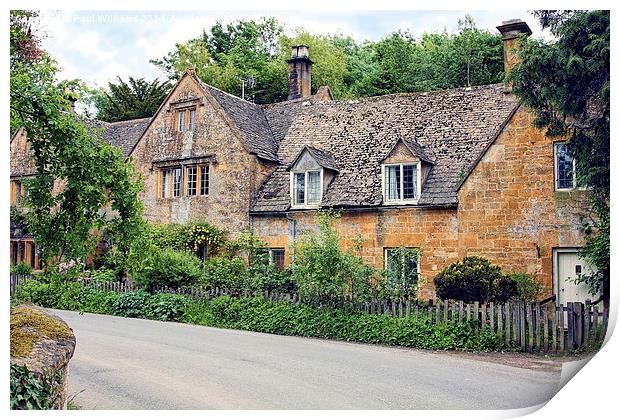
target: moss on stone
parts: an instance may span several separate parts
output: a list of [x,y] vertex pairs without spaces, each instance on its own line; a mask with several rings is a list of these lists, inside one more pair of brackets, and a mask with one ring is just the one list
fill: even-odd
[[11,357],[26,357],[30,355],[35,344],[36,343],[45,339],[58,340],[64,340],[72,338],[72,330],[65,323],[33,307],[27,306],[20,306],[11,309],[10,318],[10,353]]

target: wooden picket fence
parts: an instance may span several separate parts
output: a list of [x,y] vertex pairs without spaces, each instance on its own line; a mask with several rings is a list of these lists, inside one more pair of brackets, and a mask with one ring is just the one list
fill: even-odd
[[[433,301],[423,302],[412,300],[376,300],[365,303],[353,302],[345,298],[339,305],[346,305],[360,312],[404,318],[425,318],[434,323],[447,322],[472,322],[476,329],[487,328],[504,339],[507,345],[518,347],[522,352],[555,354],[584,348],[591,349],[602,342],[606,332],[608,323],[608,311],[603,311],[589,301],[556,305],[554,300],[543,302],[533,302],[513,301],[505,303],[466,303],[462,301]],[[152,291],[156,293],[170,293],[188,296],[198,299],[211,299],[221,296],[261,296],[268,301],[282,301],[294,304],[307,303],[298,293],[283,293],[270,291],[258,292],[239,292],[216,288],[195,287],[175,288],[161,287]],[[114,282],[92,282],[88,279],[81,279],[80,283],[99,290],[124,293],[140,290],[130,283]],[[20,287],[30,280],[31,276],[19,276],[11,275],[11,296]]]

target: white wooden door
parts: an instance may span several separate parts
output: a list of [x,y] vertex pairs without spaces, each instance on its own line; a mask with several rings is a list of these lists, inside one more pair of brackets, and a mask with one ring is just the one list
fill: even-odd
[[557,249],[555,253],[554,263],[555,281],[554,288],[558,298],[558,304],[562,304],[566,306],[566,302],[583,302],[587,299],[596,300],[599,296],[594,296],[589,293],[587,285],[581,283],[576,285],[574,281],[580,274],[587,274],[591,270],[579,255],[577,249]]

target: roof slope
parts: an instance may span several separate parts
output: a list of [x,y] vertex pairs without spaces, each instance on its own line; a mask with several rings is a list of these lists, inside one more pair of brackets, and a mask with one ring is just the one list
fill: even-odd
[[412,146],[423,159],[434,163],[424,185],[418,205],[449,206],[457,204],[457,190],[460,181],[517,107],[517,99],[503,92],[503,84],[471,87],[425,93],[388,95],[355,101],[335,101],[304,106],[293,116],[287,133],[281,141],[278,156],[282,162],[261,188],[252,209],[256,212],[285,211],[290,207],[289,176],[286,170],[304,146],[314,147],[332,155],[340,171],[328,187],[322,202],[322,206],[377,206],[382,204],[381,173],[381,161],[400,139]]
[[218,103],[241,132],[246,145],[249,151],[261,158],[278,162],[277,149],[277,145],[275,141],[265,114],[260,106],[247,101],[201,82],[202,86]]
[[142,118],[140,119],[129,120],[110,123],[100,122],[105,129],[103,135],[104,140],[115,146],[120,147],[123,151],[124,156],[127,157],[144,132],[151,120],[151,118]]

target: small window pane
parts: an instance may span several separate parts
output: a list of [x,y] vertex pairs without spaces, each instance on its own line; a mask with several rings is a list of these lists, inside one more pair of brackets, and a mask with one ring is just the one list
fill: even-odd
[[181,187],[182,173],[181,168],[176,168],[174,169],[173,170],[174,181],[173,188],[173,193],[174,197],[179,197],[181,194]]
[[570,189],[574,187],[573,170],[573,160],[568,153],[566,144],[562,143],[556,143],[556,157],[557,179],[557,183],[556,187],[559,189]]
[[321,191],[320,190],[320,171],[309,171],[308,174],[308,204],[316,204],[320,202]]
[[285,250],[281,248],[274,248],[270,250],[270,263],[274,266],[279,269],[283,269],[284,267]]
[[194,130],[195,126],[195,117],[196,111],[197,110],[193,109],[189,111],[190,116],[189,123],[189,128],[190,130]]
[[403,165],[403,199],[408,200],[415,199],[417,190],[417,182],[416,165]]
[[181,132],[185,131],[185,112],[184,110],[182,111],[178,111],[178,117],[179,121],[178,130]]
[[305,189],[305,173],[295,173],[294,176],[294,204],[305,204],[305,195],[304,197]]
[[166,170],[162,170],[162,197],[165,198],[170,197],[172,179],[171,170],[167,169]]
[[400,191],[400,165],[385,166],[385,182],[386,200],[399,200],[401,196]]
[[210,166],[206,165],[205,166],[201,166],[200,175],[200,194],[203,195],[208,195],[209,193],[209,167]]
[[187,168],[187,195],[192,196],[196,195],[197,175],[197,167],[193,166],[191,166]]

